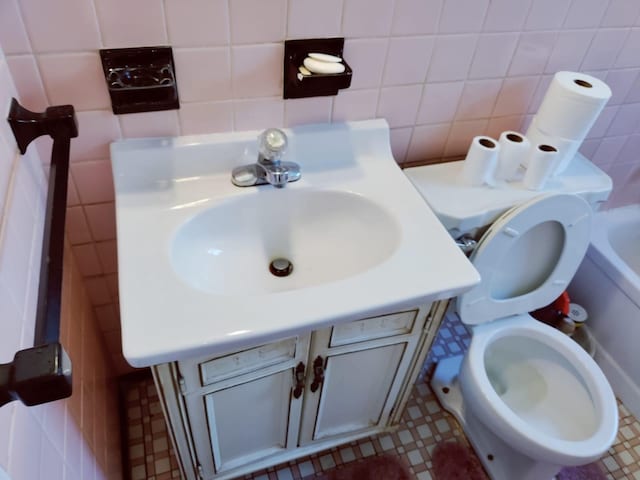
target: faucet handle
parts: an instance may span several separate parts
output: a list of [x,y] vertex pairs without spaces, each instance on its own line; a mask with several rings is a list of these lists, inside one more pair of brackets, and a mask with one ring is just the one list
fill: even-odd
[[271,128],[266,130],[260,135],[258,140],[259,144],[258,146],[260,155],[266,160],[273,161],[279,161],[282,156],[285,152],[287,148],[288,142],[286,134],[282,130],[275,128]]

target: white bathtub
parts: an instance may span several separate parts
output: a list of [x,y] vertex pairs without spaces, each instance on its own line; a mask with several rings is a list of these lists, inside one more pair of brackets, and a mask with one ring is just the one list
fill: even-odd
[[597,342],[596,360],[603,370],[616,394],[636,417],[640,419],[640,205],[633,205],[596,214],[591,244],[586,257],[571,284],[569,290],[572,301],[582,305],[587,309],[589,316],[588,324]]

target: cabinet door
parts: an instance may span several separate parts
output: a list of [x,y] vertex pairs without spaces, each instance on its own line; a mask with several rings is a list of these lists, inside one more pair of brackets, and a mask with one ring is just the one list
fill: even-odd
[[289,413],[293,399],[291,395],[292,385],[292,371],[286,370],[267,375],[245,383],[226,388],[204,396],[204,400],[216,467],[218,471],[232,468],[279,452],[287,448],[291,443],[288,437],[289,425]]
[[[301,445],[337,436],[362,432],[385,426],[390,414],[410,363],[410,357],[415,348],[415,339],[410,338],[396,339],[385,339],[364,343],[335,348],[320,347],[329,344],[330,329],[314,333],[313,348],[310,357],[308,371],[308,384],[305,400],[300,440]],[[314,392],[310,392],[313,379],[312,364],[320,357],[324,367],[324,379],[320,388]]]
[[185,397],[190,424],[198,459],[205,478],[210,478],[216,474],[233,470],[261,459],[282,453],[297,447],[302,403],[302,396],[295,397],[296,367],[301,362],[306,362],[308,351],[309,335],[298,338],[294,359],[289,361],[240,375],[207,385],[189,393]]

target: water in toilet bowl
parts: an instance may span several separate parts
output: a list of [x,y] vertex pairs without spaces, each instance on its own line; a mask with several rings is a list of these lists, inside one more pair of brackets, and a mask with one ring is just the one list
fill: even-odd
[[530,428],[555,438],[571,441],[583,440],[592,436],[597,428],[597,420],[596,409],[579,373],[575,369],[563,356],[542,343],[530,338],[505,337],[495,341],[485,352],[485,368],[490,381],[496,392],[515,415]]

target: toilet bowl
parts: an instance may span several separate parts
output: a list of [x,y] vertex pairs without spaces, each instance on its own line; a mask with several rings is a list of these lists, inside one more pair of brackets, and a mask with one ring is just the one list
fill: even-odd
[[[494,203],[507,207],[497,215],[483,213],[482,189],[476,188],[471,194],[478,196],[468,206],[460,201],[460,195],[466,193],[465,187],[440,183],[432,190],[420,180],[426,178],[423,171],[414,173],[409,168],[407,174],[446,226],[457,233],[484,232],[470,258],[481,276],[481,283],[456,299],[455,312],[471,330],[470,346],[465,355],[444,360],[437,365],[431,384],[442,405],[456,416],[488,473],[495,479],[537,480],[554,477],[562,467],[588,464],[603,455],[615,440],[618,426],[618,413],[616,399],[604,375],[593,359],[571,338],[532,317],[527,313],[550,303],[563,292],[578,268],[589,244],[592,208],[582,194],[567,193],[561,190],[537,197],[522,198],[518,192],[506,191],[503,198],[496,200],[500,192],[490,191]],[[592,172],[596,177],[607,176],[597,169]],[[594,194],[594,189],[582,189],[582,193]],[[432,183],[438,174],[427,176]]]
[[544,463],[560,466],[582,465],[598,459],[614,441],[618,427],[617,404],[609,384],[594,360],[575,342],[563,333],[525,314],[497,321],[489,325],[476,327],[459,374],[460,387],[464,398],[474,399],[466,403],[471,412],[508,444],[532,458]]

